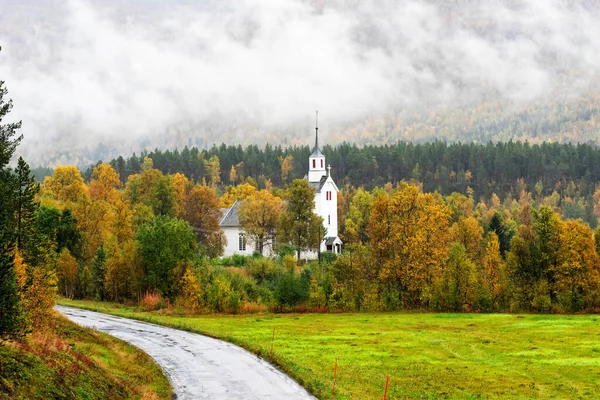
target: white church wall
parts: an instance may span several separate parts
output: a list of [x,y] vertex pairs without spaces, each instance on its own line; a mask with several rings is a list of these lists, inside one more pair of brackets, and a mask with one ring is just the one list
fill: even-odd
[[244,255],[252,255],[254,251],[254,248],[250,242],[246,240],[246,250],[239,250],[239,234],[244,232],[238,227],[221,227],[227,240],[227,245],[225,246],[223,256],[225,257],[229,257],[235,254]]

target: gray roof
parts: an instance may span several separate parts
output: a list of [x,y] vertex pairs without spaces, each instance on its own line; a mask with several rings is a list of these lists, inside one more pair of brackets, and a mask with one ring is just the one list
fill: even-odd
[[239,200],[236,200],[232,207],[227,209],[228,208],[222,209],[223,215],[220,221],[220,226],[232,226],[230,227],[240,226],[239,218],[238,213],[238,208],[241,203]]
[[328,176],[326,175],[321,177],[320,181],[316,182],[309,182],[309,185],[313,187],[315,189],[316,193],[320,193],[324,185],[328,178]]
[[320,150],[318,146],[315,146],[315,147],[312,154],[311,153],[311,157],[316,157],[314,156],[322,157],[323,155]]
[[339,243],[343,243],[340,241],[342,240],[337,237],[327,237],[326,240],[326,245],[333,245],[337,240]]

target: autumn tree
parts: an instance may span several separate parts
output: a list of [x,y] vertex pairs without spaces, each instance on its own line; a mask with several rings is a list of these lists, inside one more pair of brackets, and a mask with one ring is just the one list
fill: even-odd
[[316,250],[320,246],[319,239],[325,237],[321,231],[322,227],[322,219],[314,213],[314,197],[315,191],[305,179],[296,179],[292,183],[286,194],[287,198],[287,206],[281,218],[281,235],[282,241],[290,243],[296,250],[298,260],[302,251],[311,250]]
[[600,283],[600,258],[596,251],[591,229],[580,221],[565,221],[560,232],[560,246],[556,264],[550,266],[554,281],[554,289],[559,297],[558,301],[564,305],[571,312],[576,312],[587,306],[598,305],[598,298],[592,298],[588,295],[597,291]]
[[206,172],[206,176],[208,181],[213,188],[220,183],[221,179],[220,178],[220,161],[218,156],[214,155],[208,160],[204,160],[204,167]]
[[233,187],[230,186],[225,194],[221,200],[221,206],[225,208],[229,208],[238,200],[244,200],[254,195],[257,191],[256,187],[248,183],[244,183]]
[[224,245],[226,240],[219,224],[221,213],[219,206],[219,200],[216,196],[212,188],[202,185],[188,186],[186,201],[183,212],[180,216],[191,225],[201,249],[204,253],[211,257],[215,257],[222,254]]
[[75,203],[83,195],[87,194],[87,189],[80,171],[76,166],[59,166],[56,167],[52,176],[46,178],[44,182],[44,194],[59,202],[66,203]]
[[93,169],[92,178],[88,186],[89,193],[92,200],[100,200],[111,204],[115,202],[117,195],[117,188],[121,187],[121,182],[119,176],[110,164],[100,164]]
[[453,224],[450,230],[450,240],[456,242],[460,243],[464,246],[468,256],[469,256],[472,261],[477,261],[480,257],[480,248],[483,237],[483,228],[474,217],[468,217],[464,218],[459,218],[459,220]]
[[345,219],[345,237],[349,243],[366,243],[369,239],[367,229],[370,217],[373,201],[373,196],[368,192],[361,188],[359,188],[354,195],[350,203],[348,212]]
[[448,227],[450,212],[441,199],[431,194],[422,194],[417,186],[402,183],[392,196],[380,195],[374,201],[368,228],[372,253],[372,263],[382,284],[386,285],[388,291],[395,290],[406,307],[417,307],[428,302],[432,287],[440,274],[448,253]]
[[265,190],[262,190],[255,193],[241,202],[238,209],[239,222],[244,230],[250,237],[250,241],[261,254],[266,246],[273,248],[278,232],[279,224],[281,216],[285,208],[285,205],[282,200]]
[[194,312],[201,310],[202,306],[202,292],[199,281],[192,268],[188,267],[182,277],[180,285],[181,289],[181,303],[185,309]]
[[288,155],[284,158],[279,156],[279,160],[281,165],[281,177],[283,184],[287,183],[289,175],[293,168],[293,157],[292,155]]
[[74,298],[75,294],[78,269],[78,264],[75,258],[74,258],[66,248],[60,252],[57,264],[58,285],[61,292],[65,297]]
[[489,298],[491,308],[497,310],[501,310],[501,297],[504,293],[508,284],[504,262],[500,253],[500,246],[498,236],[493,232],[489,232],[487,244],[483,257],[480,272],[480,276],[482,287],[485,291],[484,296]]

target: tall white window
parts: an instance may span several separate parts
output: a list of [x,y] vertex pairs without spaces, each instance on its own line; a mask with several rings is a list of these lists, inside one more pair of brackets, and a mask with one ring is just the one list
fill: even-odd
[[239,251],[246,251],[246,242],[245,235],[242,233],[240,233],[239,236]]
[[331,191],[327,191],[326,194],[326,200],[332,200],[332,193]]

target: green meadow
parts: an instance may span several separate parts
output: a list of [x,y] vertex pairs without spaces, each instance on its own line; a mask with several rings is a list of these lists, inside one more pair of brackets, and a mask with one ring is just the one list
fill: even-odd
[[[388,399],[418,398],[422,399],[537,398],[598,398],[600,394],[600,316],[584,315],[435,314],[429,313],[281,314],[211,315],[191,316],[139,311],[134,308],[114,304],[60,299],[59,303],[172,326],[220,338],[237,344],[273,362],[321,399],[331,399],[334,364],[338,360],[335,399],[383,399],[385,380],[389,376]],[[273,356],[269,353],[274,329]]]

